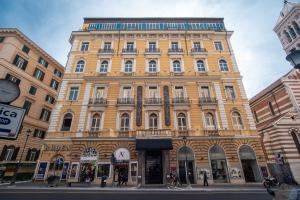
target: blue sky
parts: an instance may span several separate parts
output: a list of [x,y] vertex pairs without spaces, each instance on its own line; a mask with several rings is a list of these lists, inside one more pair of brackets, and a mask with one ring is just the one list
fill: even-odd
[[[234,49],[239,68],[241,72],[248,97],[250,98],[284,74],[288,72],[291,67],[285,60],[285,54],[279,41],[273,30],[283,4],[283,0],[13,0],[0,0],[0,27],[15,27],[19,29],[44,49],[62,64],[65,65],[70,47],[68,41],[71,31],[79,29],[83,21],[83,17],[224,17],[226,28],[234,31],[231,41]],[[293,2],[299,2],[300,0],[293,0]]]

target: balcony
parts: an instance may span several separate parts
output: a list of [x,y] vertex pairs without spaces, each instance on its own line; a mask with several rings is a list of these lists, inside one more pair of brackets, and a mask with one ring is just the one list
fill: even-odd
[[120,106],[133,106],[134,104],[134,99],[132,98],[118,98],[117,101],[117,105]]
[[171,54],[179,55],[178,54],[180,55],[184,53],[183,49],[181,48],[170,48],[169,50],[168,48],[168,52],[169,56]]
[[136,55],[137,53],[137,49],[135,48],[123,48],[122,51],[122,55]]
[[190,101],[188,97],[176,97],[172,99],[172,104],[175,105],[190,105]]
[[184,137],[185,135],[185,137],[189,136],[189,131],[186,129],[181,129],[183,130],[178,130],[177,133],[178,137]]
[[204,105],[217,105],[217,99],[214,97],[200,97],[199,100],[199,105],[203,106]]
[[160,98],[145,98],[144,101],[145,105],[162,105],[162,99]]
[[114,50],[112,49],[99,49],[98,52],[99,54],[112,55],[114,52]]
[[192,48],[191,50],[191,54],[194,55],[203,54],[207,54],[207,50],[204,48]]
[[100,136],[102,133],[102,131],[98,129],[92,129],[88,131],[84,131],[83,133],[83,137],[92,138],[96,138],[100,137]]
[[219,131],[220,130],[216,129],[212,128],[213,129],[208,129],[204,130],[204,135],[207,136],[220,136]]
[[170,129],[147,129],[143,130],[137,130],[136,133],[136,137],[137,139],[146,138],[172,138],[173,133],[172,132]]
[[89,105],[92,106],[107,106],[107,99],[105,98],[90,98],[89,101]]
[[145,51],[145,55],[160,55],[161,53],[160,49],[158,48],[146,48]]

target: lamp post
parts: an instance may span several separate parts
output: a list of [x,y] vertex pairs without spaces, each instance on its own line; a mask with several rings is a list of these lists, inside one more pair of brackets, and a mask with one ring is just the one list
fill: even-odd
[[182,136],[184,137],[182,138],[184,143],[185,155],[185,170],[186,178],[187,188],[191,188],[191,186],[189,178],[188,166],[187,161],[187,148],[186,144],[187,142],[187,138],[186,136]]
[[16,179],[18,170],[20,166],[20,165],[23,155],[24,152],[27,144],[28,139],[32,131],[29,129],[25,132],[27,133],[26,138],[22,152],[20,156],[19,160],[16,165],[16,169],[12,178],[10,182],[10,186],[14,186],[15,184]]

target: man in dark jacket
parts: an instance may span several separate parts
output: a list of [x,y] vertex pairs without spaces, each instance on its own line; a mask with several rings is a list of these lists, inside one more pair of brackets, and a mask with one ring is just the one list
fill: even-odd
[[203,174],[204,182],[204,186],[208,186],[208,179],[206,171],[204,171],[204,176]]

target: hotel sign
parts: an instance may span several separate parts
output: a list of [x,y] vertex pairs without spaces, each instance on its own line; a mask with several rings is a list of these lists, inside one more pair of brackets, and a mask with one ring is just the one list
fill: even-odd
[[2,104],[0,104],[0,136],[1,138],[16,139],[17,137],[25,115],[25,109],[13,106]]

